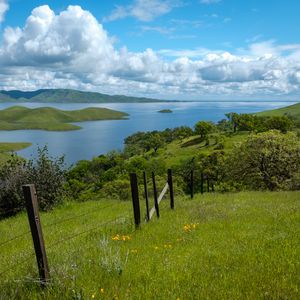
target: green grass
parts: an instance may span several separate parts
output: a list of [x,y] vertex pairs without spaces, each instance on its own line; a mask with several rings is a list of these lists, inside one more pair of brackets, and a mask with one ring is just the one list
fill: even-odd
[[[42,213],[41,218],[52,279],[51,283],[47,289],[40,289],[38,284],[32,280],[38,276],[29,233],[22,239],[1,246],[0,273],[22,260],[24,262],[0,277],[0,299],[92,299],[94,294],[94,299],[299,299],[300,243],[299,227],[300,217],[299,192],[251,192],[234,194],[213,194],[197,195],[194,200],[175,197],[175,212],[168,209],[168,201],[162,201],[160,220],[153,219],[149,224],[143,224],[140,230],[135,231],[131,221],[131,202],[91,201],[84,203],[70,203],[49,213]],[[28,230],[27,217],[23,214],[0,222],[0,230],[1,242]],[[88,229],[119,216],[129,216],[90,232],[56,245],[56,241]],[[64,219],[91,211],[94,213],[53,226],[48,225]],[[121,241],[111,240],[116,234],[130,236],[131,240]],[[185,224],[196,224],[189,232],[184,229]]]
[[31,143],[0,143],[0,164],[10,158],[11,152],[15,152],[16,151],[21,150],[30,146],[31,146]]
[[62,131],[79,129],[82,127],[70,123],[87,121],[104,120],[114,120],[123,119],[128,116],[126,113],[121,112],[104,108],[88,108],[80,110],[67,111],[56,109],[57,108],[45,107],[32,109],[20,106],[14,106],[0,111],[0,130],[10,130],[31,129],[35,129],[55,131]]
[[[176,140],[169,144],[168,144],[163,148],[158,150],[158,155],[163,158],[168,166],[172,166],[177,164],[181,161],[186,159],[190,159],[196,155],[202,153],[206,155],[211,154],[216,146],[216,140],[213,135],[210,138],[210,145],[205,146],[205,141],[201,142],[198,136],[194,136],[181,140]],[[238,132],[240,133],[233,134],[229,136],[224,136],[225,139],[224,144],[225,148],[221,151],[227,152],[231,150],[236,143],[241,142],[246,139],[249,134],[248,132]]]
[[272,110],[267,110],[262,112],[256,113],[256,115],[261,116],[281,116],[287,114],[288,114],[296,118],[296,119],[300,119],[300,103],[298,103],[296,104],[281,108]]

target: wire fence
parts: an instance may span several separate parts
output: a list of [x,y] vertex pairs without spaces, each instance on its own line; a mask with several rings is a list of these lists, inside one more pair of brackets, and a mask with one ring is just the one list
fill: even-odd
[[[139,227],[141,216],[139,194],[136,173],[133,177],[134,181],[132,187],[132,200],[134,215],[134,221],[136,226],[133,226],[132,217],[126,208],[122,213],[114,217],[101,221],[97,220],[93,222],[86,223],[86,217],[102,213],[106,210],[109,210],[117,204],[100,205],[87,210],[81,213],[57,219],[52,222],[46,223],[41,226],[40,216],[39,215],[37,198],[34,185],[29,185],[23,186],[23,190],[26,203],[28,217],[31,230],[27,230],[0,243],[0,248],[7,246],[7,244],[15,242],[20,239],[26,237],[31,231],[34,247],[30,251],[22,252],[17,261],[12,264],[0,272],[0,278],[13,271],[19,270],[20,266],[29,267],[28,263],[33,264],[31,260],[35,255],[38,263],[40,278],[46,267],[48,275],[43,278],[36,279],[35,277],[28,277],[24,279],[15,279],[16,282],[24,281],[37,282],[41,283],[50,280],[50,272],[47,261],[46,250],[50,252],[63,244],[74,240],[75,239],[96,231],[101,230],[108,234],[107,226],[114,225],[110,230],[116,230],[119,224],[125,227],[126,232],[130,231],[132,235]],[[153,178],[154,196],[154,208],[157,213],[157,217],[159,217],[158,208],[161,201],[169,190],[171,210],[174,208],[174,203],[173,186],[171,170],[168,170],[168,178],[161,193],[157,195],[154,172],[152,174]],[[61,231],[61,225],[72,221],[76,221],[75,226],[71,227],[72,232]],[[46,241],[50,240],[52,235],[54,237],[60,236],[61,237],[51,242],[45,247],[42,231],[42,227],[46,230]],[[77,232],[83,225],[79,220],[84,220],[85,224],[83,229]],[[58,226],[59,229],[55,231],[51,230]],[[41,264],[40,259],[46,260]],[[151,217],[146,220],[150,221]],[[146,188],[146,194],[148,193]]]
[[[62,244],[89,233],[97,230],[106,226],[110,224],[115,224],[122,220],[126,220],[130,221],[130,217],[129,213],[127,214],[123,214],[103,222],[93,222],[92,224],[88,224],[89,228],[81,231],[77,233],[66,236],[60,239],[53,242],[47,246],[47,250],[51,250]],[[32,248],[32,250],[26,252],[22,252],[21,255],[22,259],[0,272],[0,277],[2,277],[6,274],[12,271],[18,269],[21,265],[25,266],[29,259],[34,257],[35,254]],[[99,213],[98,209],[92,208],[94,209],[89,210],[86,212],[70,217],[65,218],[53,223],[46,224],[42,227],[51,228],[55,226],[60,225],[73,220],[79,220],[79,219],[90,215]],[[0,244],[0,248],[4,246],[9,243],[26,236],[30,233],[30,229],[24,232],[9,239],[5,241]],[[41,282],[40,278],[36,279],[32,278],[27,280],[19,279],[13,281],[19,282],[24,281],[37,282]],[[100,206],[101,211],[108,209],[116,205],[111,203],[110,205]]]

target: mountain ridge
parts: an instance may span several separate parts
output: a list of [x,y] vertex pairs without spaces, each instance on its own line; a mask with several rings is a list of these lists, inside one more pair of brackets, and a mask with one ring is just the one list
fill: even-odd
[[122,95],[112,95],[104,94],[96,92],[88,92],[70,89],[41,89],[33,91],[9,90],[11,91],[0,90],[0,102],[29,102],[52,103],[50,102],[59,103],[141,103],[164,102],[169,102],[171,101],[150,98],[142,97],[134,97]]

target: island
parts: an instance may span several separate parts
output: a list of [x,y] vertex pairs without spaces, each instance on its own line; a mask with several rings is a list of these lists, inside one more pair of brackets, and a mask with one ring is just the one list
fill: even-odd
[[52,107],[42,107],[33,109],[21,106],[13,106],[0,111],[0,130],[11,130],[34,129],[53,131],[64,131],[81,129],[81,127],[70,123],[87,121],[110,120],[123,120],[128,118],[128,114],[123,112],[113,110],[105,108],[98,108],[92,107],[79,110],[66,111],[57,109]]
[[170,113],[174,112],[170,109],[163,109],[157,112],[161,113]]

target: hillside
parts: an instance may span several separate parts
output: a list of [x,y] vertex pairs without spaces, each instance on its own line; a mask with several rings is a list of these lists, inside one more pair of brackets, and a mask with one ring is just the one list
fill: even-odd
[[[299,192],[250,192],[234,194],[211,194],[197,195],[192,201],[175,195],[175,211],[170,211],[168,200],[162,202],[160,220],[155,218],[148,224],[144,223],[140,230],[134,231],[131,202],[99,200],[82,203],[69,203],[50,212],[41,214],[41,218],[52,281],[47,289],[41,289],[36,281],[38,274],[31,238],[26,214],[22,213],[16,217],[0,221],[1,244],[0,281],[1,299],[182,299],[293,299],[299,299],[299,257],[300,253],[299,224],[300,211],[299,200]],[[22,234],[18,239],[1,245],[6,241]]]
[[256,113],[256,115],[263,116],[276,116],[289,115],[294,117],[298,120],[300,120],[300,103],[299,103],[285,107],[277,109],[264,111],[262,112]]
[[21,91],[17,90],[5,91],[0,91],[0,102],[34,102],[49,103],[53,102],[62,103],[137,103],[160,102],[165,102],[162,100],[140,97],[132,97],[120,95],[110,95],[93,92],[85,92],[76,90],[68,89],[42,89],[35,91]]
[[82,127],[68,123],[77,122],[103,120],[114,120],[125,119],[128,115],[125,113],[104,108],[88,108],[80,110],[66,111],[49,107],[45,107],[32,109],[20,106],[13,106],[0,111],[0,130],[38,129],[54,131],[71,130],[79,129]]
[[0,142],[0,164],[8,160],[12,152],[18,151],[28,147],[31,146],[31,143],[4,143]]

